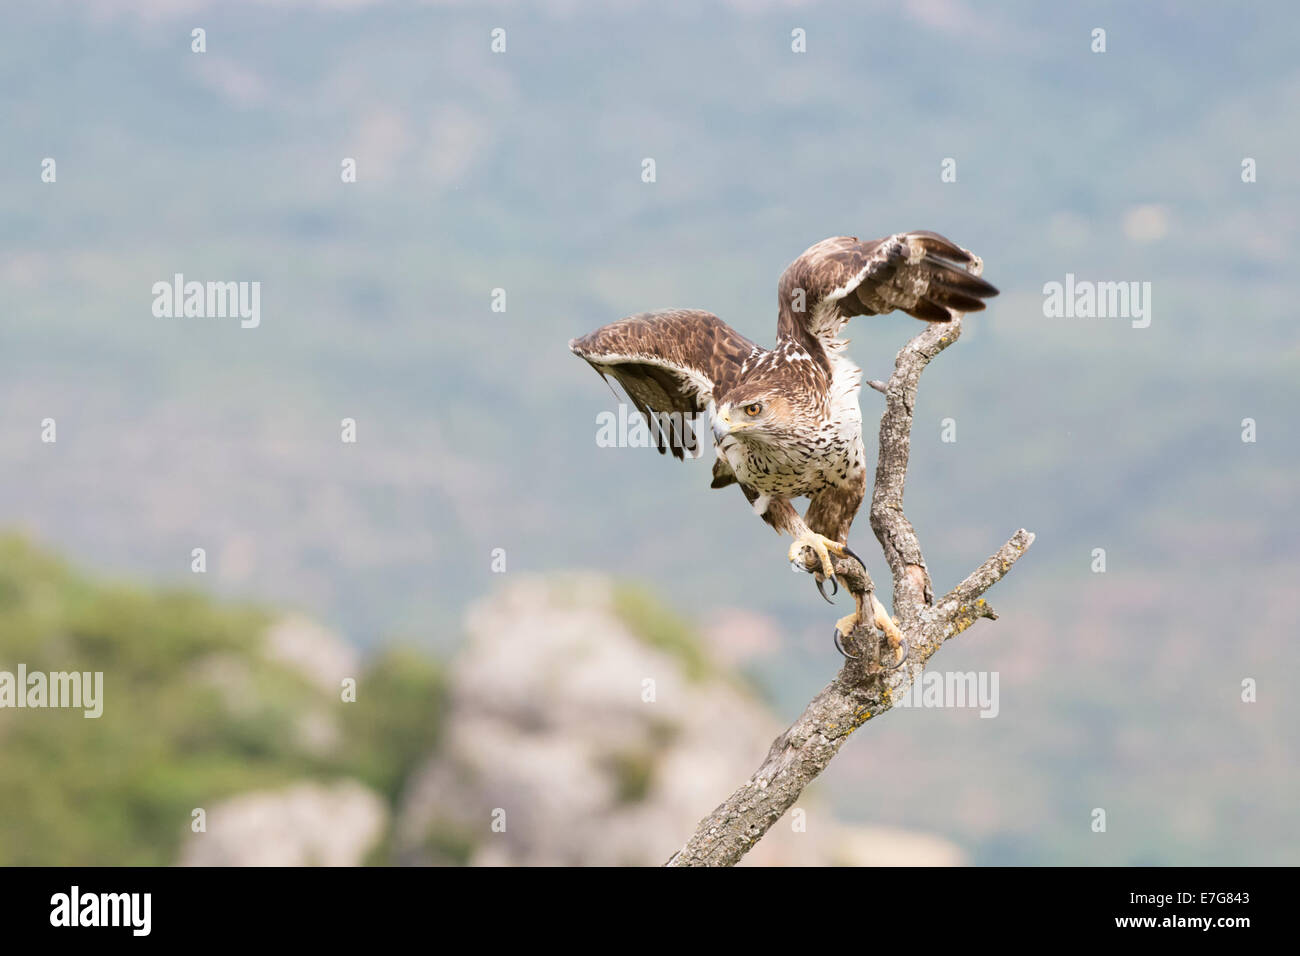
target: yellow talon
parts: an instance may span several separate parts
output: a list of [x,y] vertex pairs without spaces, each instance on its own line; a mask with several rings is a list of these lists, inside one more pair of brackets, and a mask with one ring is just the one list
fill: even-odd
[[842,544],[817,533],[811,531],[797,537],[788,550],[788,560],[792,563],[797,562],[804,563],[801,552],[805,548],[812,550],[820,564],[822,574],[827,578],[834,578],[834,568],[831,558],[831,553],[840,558],[847,555]]
[[903,634],[892,617],[873,593],[871,596],[875,626],[885,633],[890,647],[895,652],[895,666],[901,663],[906,653]]
[[847,638],[861,622],[861,615],[856,611],[839,619],[835,625],[837,630],[843,638]]
[[[905,660],[908,652],[905,639],[897,624],[873,593],[871,597],[872,605],[872,623],[885,634],[894,658],[893,666],[897,667]],[[860,595],[855,595],[855,612],[842,618],[836,624],[836,634],[838,639],[847,640],[856,628],[863,624],[866,619],[864,603]]]

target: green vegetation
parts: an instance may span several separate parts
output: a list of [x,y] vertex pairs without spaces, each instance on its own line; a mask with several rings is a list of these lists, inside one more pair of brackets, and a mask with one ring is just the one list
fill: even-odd
[[642,588],[633,585],[621,584],[615,587],[613,602],[614,611],[633,635],[645,643],[674,657],[680,662],[688,679],[698,681],[713,676],[713,668],[699,639],[690,625]]
[[439,865],[448,865],[463,866],[468,864],[481,837],[470,832],[462,825],[437,820],[430,825],[425,840],[425,848],[432,860]]
[[[271,616],[257,608],[221,605],[193,593],[151,591],[93,582],[18,536],[0,536],[0,670],[103,671],[103,716],[88,720],[80,709],[0,710],[0,865],[55,864],[170,864],[194,809],[236,793],[310,779],[358,778],[394,801],[409,770],[435,747],[443,692],[442,674],[436,664],[406,649],[393,649],[377,656],[359,677],[358,701],[346,704],[287,666],[264,658],[260,641]],[[320,715],[338,728],[338,740],[326,747],[310,746],[300,730],[304,715]]]
[[652,750],[643,748],[623,750],[612,754],[606,759],[606,768],[614,777],[617,789],[617,797],[620,803],[627,804],[639,803],[647,797],[654,782],[658,759],[658,754]]

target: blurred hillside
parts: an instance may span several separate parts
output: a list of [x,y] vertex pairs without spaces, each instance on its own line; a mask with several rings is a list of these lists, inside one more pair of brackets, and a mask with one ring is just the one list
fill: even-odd
[[[450,672],[450,703],[443,745],[414,776],[397,823],[396,852],[405,863],[496,865],[660,865],[680,847],[705,815],[750,776],[784,725],[746,684],[724,669],[698,634],[641,592],[591,574],[517,580],[470,611],[466,646]],[[743,861],[753,865],[948,865],[965,862],[965,853],[944,838],[877,826],[847,826],[835,818],[813,787]],[[500,831],[487,825],[499,814]]]
[[[88,719],[78,710],[0,710],[0,864],[356,865],[364,862],[453,865],[661,864],[716,802],[747,776],[781,725],[745,683],[728,675],[697,635],[642,594],[593,575],[518,581],[470,614],[470,641],[449,675],[422,654],[392,649],[364,664],[332,635],[298,617],[273,620],[266,612],[218,605],[192,593],[155,593],[94,582],[12,536],[0,540],[0,670],[101,670],[105,681],[101,717]],[[943,838],[882,827],[844,826],[811,794],[800,803],[800,826],[784,821],[754,854],[751,863],[906,865],[963,863],[964,853]],[[357,681],[355,701],[343,701],[339,689],[349,676]],[[191,830],[194,809],[205,812],[202,832]]]
[[[197,807],[207,812],[208,831],[192,839],[220,843],[228,815],[222,801],[246,792],[281,789],[305,781],[351,781],[377,809],[394,804],[416,759],[423,759],[437,741],[444,693],[440,668],[424,655],[393,648],[362,664],[332,636],[295,617],[278,621],[261,609],[217,605],[201,594],[151,591],[93,581],[13,535],[0,538],[0,671],[103,671],[103,715],[87,719],[79,709],[0,710],[0,865],[161,865],[175,863]],[[356,702],[341,701],[342,679],[357,681]],[[322,815],[328,830],[342,830],[347,819],[335,812]],[[265,842],[243,847],[245,854],[267,847]]]
[[[898,716],[835,762],[826,797],[844,819],[941,833],[971,849],[975,862],[1295,863],[1300,847],[1294,828],[1298,661],[1289,638],[1296,615],[1299,337],[1292,302],[1300,230],[1294,5],[966,3],[962,0],[808,4],[755,1],[678,8],[657,4],[162,3],[95,0],[13,6],[0,42],[0,521],[100,572],[304,611],[367,651],[399,640],[448,656],[462,644],[465,608],[498,592],[492,553],[503,548],[510,574],[592,567],[641,583],[661,606],[696,622],[720,614],[763,620],[772,645],[743,664],[787,718],[829,677],[834,618],[734,490],[709,492],[707,463],[674,464],[643,449],[596,448],[596,416],[616,400],[564,346],[570,337],[631,312],[672,305],[708,308],[760,343],[772,339],[777,275],[805,246],[828,235],[933,228],[978,251],[1001,295],[927,373],[918,401],[908,502],[938,587],[950,585],[1021,525],[1038,533],[1033,552],[989,598],[1003,615],[944,652],[940,667],[1000,670],[1005,701],[997,721],[929,711]],[[190,278],[263,282],[262,325],[153,317],[151,285],[180,271]],[[1153,283],[1153,321],[1043,318],[1042,286],[1065,277]],[[878,379],[915,325],[899,316],[855,321],[851,354]],[[254,633],[195,610],[194,628],[157,624],[186,660]],[[265,783],[288,782],[303,759],[284,741],[264,757]],[[910,784],[860,800],[884,760],[908,762]],[[236,793],[263,782],[205,763],[203,792]],[[354,772],[393,808],[392,772]],[[1111,806],[1113,839],[1090,834],[1087,813]],[[852,544],[886,577],[863,519]],[[116,602],[92,619],[125,642]],[[1261,681],[1257,705],[1238,701],[1242,678]],[[189,574],[192,548],[208,549],[208,575]],[[358,444],[338,441],[342,418],[358,420]],[[508,52],[490,54],[489,32],[506,27]],[[44,418],[58,420],[58,443],[39,441]],[[358,182],[339,181],[343,158],[357,159]],[[190,52],[193,28],[206,28],[208,53]],[[807,53],[790,52],[791,29],[807,30]],[[193,785],[177,783],[171,809],[194,799]],[[40,182],[43,158],[58,160],[57,183]],[[1257,160],[1258,182],[1241,182],[1242,158]],[[640,181],[642,158],[657,160],[657,182]],[[1089,50],[1096,26],[1107,29],[1107,53]],[[508,291],[507,312],[490,311],[494,288]],[[1093,549],[1107,550],[1107,573],[1092,573]],[[957,182],[938,177],[946,157],[957,160]],[[26,813],[57,813],[28,792]],[[945,418],[956,420],[957,442],[939,440]],[[1256,420],[1258,441],[1241,441],[1244,418]],[[880,396],[862,396],[870,431]],[[155,774],[173,758],[150,749]]]

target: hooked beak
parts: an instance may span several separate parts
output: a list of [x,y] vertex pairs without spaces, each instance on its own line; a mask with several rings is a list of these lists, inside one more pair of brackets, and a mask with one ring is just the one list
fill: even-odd
[[731,424],[728,416],[724,413],[715,415],[712,422],[712,432],[716,442],[721,445],[724,441],[731,433]]

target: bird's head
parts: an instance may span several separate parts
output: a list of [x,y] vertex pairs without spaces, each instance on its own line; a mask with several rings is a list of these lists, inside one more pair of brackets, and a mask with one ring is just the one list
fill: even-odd
[[768,389],[746,389],[742,387],[731,391],[717,407],[713,415],[712,428],[715,439],[721,447],[731,438],[746,444],[762,444],[779,443],[790,430],[793,423],[793,411],[787,396]]

